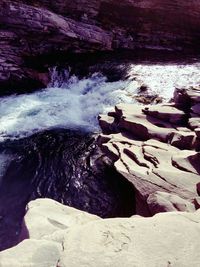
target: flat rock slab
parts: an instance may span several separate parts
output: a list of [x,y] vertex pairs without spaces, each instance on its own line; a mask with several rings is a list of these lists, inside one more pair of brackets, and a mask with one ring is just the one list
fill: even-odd
[[[176,89],[173,103],[143,106],[135,104],[120,104],[115,107],[115,113],[113,117],[117,118],[117,123],[116,128],[118,132],[117,134],[113,132],[100,138],[100,145],[102,139],[102,146],[108,149],[104,151],[108,155],[115,154],[112,158],[116,170],[122,174],[134,187],[136,191],[136,213],[141,215],[148,216],[163,211],[172,211],[176,210],[191,211],[198,207],[196,199],[200,193],[199,187],[200,181],[199,155],[200,143],[200,136],[199,132],[200,124],[199,110],[200,92],[198,88],[191,88],[187,89]],[[127,133],[126,138],[123,137],[123,133]],[[105,121],[108,118],[104,117]]]
[[[18,244],[17,246],[0,253],[0,267],[48,267],[52,266],[66,267],[89,266],[93,267],[102,266],[138,267],[175,266],[186,266],[199,267],[200,249],[199,251],[200,241],[199,235],[200,229],[200,210],[193,213],[179,212],[160,213],[150,218],[145,218],[138,216],[127,218],[101,219],[100,218],[93,220],[93,216],[80,211],[76,211],[47,199],[42,199],[34,201],[28,206],[36,212],[29,210],[26,216],[31,216],[35,222],[37,217],[41,219],[40,223],[35,225],[35,231],[44,228],[44,235],[36,239],[31,237]],[[66,229],[57,228],[57,232],[53,236],[49,236],[49,230],[47,226],[45,234],[46,218],[53,221],[56,214],[61,212],[67,218],[70,213],[72,221],[76,221],[77,215],[84,224],[72,224]],[[157,196],[163,197],[172,203],[179,202],[178,198],[174,199],[165,194],[158,192]],[[62,235],[62,240],[54,241],[56,235]],[[30,221],[26,221],[26,226],[29,230]],[[43,210],[43,219],[40,213]],[[89,219],[86,223],[85,218]]]
[[186,115],[182,110],[178,109],[172,104],[159,104],[157,105],[151,105],[144,108],[143,111],[144,113],[156,118],[166,121],[167,121],[173,124],[179,124],[183,123],[184,119],[185,119]]

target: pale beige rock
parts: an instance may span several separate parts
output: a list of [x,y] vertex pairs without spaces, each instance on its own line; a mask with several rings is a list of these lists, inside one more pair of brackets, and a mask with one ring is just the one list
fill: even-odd
[[172,164],[176,167],[182,170],[200,175],[200,163],[199,165],[200,159],[200,154],[199,152],[184,150],[183,151],[179,151],[179,153],[174,155],[172,158]]
[[125,266],[128,267],[147,267],[145,266],[154,267],[158,266],[161,267],[169,266],[186,267],[190,266],[197,267],[199,266],[200,249],[199,251],[200,240],[198,237],[200,229],[200,217],[199,211],[193,214],[181,213],[172,213],[158,214],[152,218],[133,217],[128,219],[112,219],[93,222],[77,228],[73,228],[70,232],[64,244],[64,248],[68,253],[63,255],[60,263],[62,267],[79,266],[87,266],[94,267],[98,266],[121,267]]
[[189,119],[189,124],[190,128],[194,130],[194,129],[199,128],[200,128],[200,118],[198,117],[193,117]]
[[119,133],[106,135],[102,134],[100,134],[98,138],[99,144],[103,144],[107,142],[113,143],[115,142],[119,142],[125,144],[132,144],[137,146],[141,146],[142,142],[140,140],[136,140],[131,134],[127,132],[122,131]]
[[[119,152],[119,159],[115,163],[116,169],[130,181],[141,195],[145,198],[149,196],[152,192],[163,190],[167,192],[172,192],[191,201],[197,194],[196,189],[196,185],[200,180],[198,172],[198,163],[195,168],[195,158],[193,158],[193,165],[191,165],[188,158],[185,159],[180,150],[167,144],[153,140],[148,140],[139,147],[132,145],[124,145],[120,143],[115,143],[115,147],[117,147]],[[182,164],[186,166],[179,167],[178,164],[181,158],[184,160]],[[185,155],[197,154],[195,152],[185,151]],[[173,164],[176,160],[177,164]],[[178,156],[179,154],[179,158],[175,158]]]
[[[60,204],[57,207],[53,201],[48,201],[48,208],[56,213],[62,206],[65,210],[69,209],[73,221],[75,221],[78,214],[83,224],[72,224],[66,229],[58,230],[62,231],[63,239],[61,244],[52,240],[56,235],[49,235],[49,230],[46,226],[46,233],[37,240],[32,238],[24,241],[12,248],[0,253],[0,267],[72,267],[85,266],[95,267],[99,266],[118,267],[147,267],[162,267],[169,266],[186,267],[190,266],[195,267],[199,267],[200,249],[199,251],[200,241],[199,235],[200,229],[200,210],[193,212],[176,212],[161,213],[149,218],[145,218],[138,216],[133,216],[129,218],[97,219],[93,220],[93,216],[82,212],[73,210]],[[157,192],[160,202],[167,201],[167,205],[174,204],[179,208],[188,207],[191,205],[173,195]],[[47,200],[41,199],[36,201],[31,202],[31,206],[40,211],[45,212],[44,217],[54,220],[54,215],[51,211],[48,215]],[[32,214],[32,219],[39,216],[36,212]],[[35,230],[40,230],[39,223],[35,225]],[[31,222],[27,221],[27,229]],[[90,219],[85,223],[85,218]],[[44,210],[42,208],[44,202]]]
[[37,199],[37,200],[30,202],[27,207],[27,212],[24,218],[20,239],[22,240],[26,238],[41,239],[45,239],[49,235],[51,235],[56,232],[62,230],[66,230],[70,227],[74,225],[78,225],[83,224],[89,221],[98,219],[98,216],[88,214],[77,210],[73,208],[65,206],[53,200],[49,199]]
[[164,192],[160,192],[158,191],[148,196],[148,199],[147,200],[148,206],[152,215],[154,215],[160,212],[182,211],[190,212],[194,212],[195,210],[195,205],[190,202],[183,199],[176,195]]
[[150,139],[151,138],[155,138],[159,140],[166,141],[170,133],[177,130],[169,123],[161,120],[147,115],[142,112],[142,107],[137,105],[133,105],[121,104],[116,106],[116,114],[120,117],[119,124],[119,128],[124,129],[130,132],[135,136],[144,140]]
[[180,110],[175,107],[174,108],[174,104],[158,104],[156,105],[151,105],[144,108],[143,111],[146,114],[151,116],[162,120],[167,121],[173,124],[178,124],[183,123],[183,122],[185,118],[185,113],[181,110]]
[[172,145],[177,147],[181,149],[193,149],[195,145],[196,141],[196,136],[195,132],[190,132],[180,131],[176,131],[178,132],[173,132],[168,136],[168,140]]
[[25,240],[18,245],[12,248],[2,252],[0,252],[0,267],[51,267],[58,266],[58,262],[61,256],[62,249],[61,245],[57,243],[52,241],[43,240],[27,239],[29,240]]
[[[133,184],[136,194],[136,212],[146,216],[150,215],[148,208],[148,199],[150,195],[155,195],[157,191],[175,195],[177,197],[189,202],[192,206],[200,191],[200,178],[199,155],[200,144],[198,128],[199,119],[199,115],[194,113],[199,105],[199,89],[177,89],[175,93],[175,102],[168,104],[150,105],[145,107],[135,104],[121,104],[116,106],[113,116],[117,118],[119,132],[116,139],[116,134],[110,134],[108,142],[104,136],[103,147],[112,142],[112,146],[119,153],[115,153],[114,165],[117,171],[121,173],[125,178]],[[162,202],[162,210],[174,210],[173,204],[167,200]],[[126,131],[130,135],[125,139],[119,134]],[[154,198],[154,201],[160,201],[159,198]],[[141,211],[144,206],[145,212]]]

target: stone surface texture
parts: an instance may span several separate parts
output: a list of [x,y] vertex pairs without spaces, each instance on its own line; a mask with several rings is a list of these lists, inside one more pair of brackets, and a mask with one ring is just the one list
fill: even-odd
[[79,52],[108,51],[119,49],[149,48],[175,50],[193,50],[199,48],[200,32],[200,23],[199,19],[200,3],[194,0],[189,1],[185,0],[181,1],[162,0],[142,0],[136,1],[126,0],[121,2],[112,0],[80,0],[82,1],[61,0],[57,1],[29,0],[1,0],[0,6],[0,84],[5,87],[30,86],[28,87],[44,86],[47,82],[47,78],[44,74],[44,70],[36,68],[32,62],[34,58],[42,55],[69,52],[75,53]]
[[[26,214],[23,227],[26,232],[30,234],[29,239],[25,239],[15,247],[7,250],[0,253],[0,266],[5,267],[48,267],[52,266],[59,267],[95,266],[143,267],[148,266],[152,267],[161,266],[179,266],[184,267],[189,266],[198,267],[200,254],[199,248],[200,242],[199,236],[200,226],[200,210],[193,213],[181,212],[160,213],[150,218],[144,218],[136,215],[129,218],[101,219],[97,217],[62,205],[48,199],[39,199],[29,203]],[[31,222],[30,217],[34,220],[34,224]]]
[[115,112],[108,116],[104,115],[99,117],[100,123],[103,133],[98,140],[104,151],[113,161],[116,170],[132,183],[136,192],[136,213],[145,216],[149,216],[159,212],[179,210],[177,211],[192,211],[196,208],[195,204],[199,195],[200,169],[199,164],[200,150],[199,127],[191,123],[192,118],[199,119],[198,109],[200,101],[200,89],[189,88],[187,89],[176,89],[173,103],[145,106],[134,104],[120,104],[115,107]]

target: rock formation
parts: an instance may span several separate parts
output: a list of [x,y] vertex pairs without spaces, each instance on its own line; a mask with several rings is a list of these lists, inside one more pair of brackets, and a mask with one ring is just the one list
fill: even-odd
[[194,0],[190,1],[154,0],[148,1],[146,0],[134,1],[127,0],[122,2],[109,0],[95,0],[89,1],[85,0],[77,1],[66,0],[52,1],[43,1],[39,0],[35,1],[20,0],[10,1],[2,0],[0,4],[0,83],[5,89],[16,88],[33,88],[45,86],[48,80],[44,64],[38,63],[36,68],[33,62],[38,61],[37,58],[43,55],[55,56],[56,53],[75,52],[110,51],[118,49],[153,48],[183,50],[191,50],[198,49],[200,44],[199,41],[200,34],[199,30],[200,24],[198,17],[200,6],[199,2]]
[[136,213],[141,215],[148,216],[159,212],[176,210],[181,211],[192,211],[199,207],[199,196],[200,172],[199,161],[200,157],[199,121],[200,89],[189,88],[175,91],[174,102],[166,104],[152,105],[146,106],[130,104],[120,104],[115,107],[115,111],[106,115],[100,115],[99,120],[101,126],[104,133],[99,138],[99,142],[107,155],[113,160],[116,170],[120,173],[134,185],[136,193]]
[[89,266],[93,267],[100,266],[125,266],[130,267],[135,266],[139,267],[148,266],[152,267],[159,266],[189,266],[198,267],[200,254],[199,248],[200,240],[198,237],[200,228],[200,210],[193,213],[180,212],[162,213],[150,218],[143,218],[139,216],[134,216],[130,218],[100,219],[99,217],[82,212],[62,205],[52,200],[46,199],[40,199],[29,203],[27,213],[25,217],[21,239],[28,238],[24,240],[15,247],[7,250],[0,253],[0,266],[5,267],[26,267],[30,266],[35,267],[46,267],[53,266],[66,267]]
[[[99,120],[104,133],[100,135],[98,141],[107,157],[112,160],[116,170],[134,186],[136,198],[136,215],[129,218],[122,218],[104,219],[63,205],[53,200],[47,199],[39,199],[32,201],[28,204],[26,214],[23,221],[18,245],[0,253],[0,267],[26,267],[31,266],[35,267],[56,266],[62,267],[69,266],[131,266],[153,266],[199,266],[199,250],[200,240],[198,236],[200,229],[200,178],[199,155],[199,123],[192,124],[190,120],[199,118],[200,90],[193,88],[176,90],[173,102],[166,104],[142,106],[121,104],[116,106],[115,112],[111,112],[107,115],[100,115]],[[138,215],[153,216],[146,218]]]

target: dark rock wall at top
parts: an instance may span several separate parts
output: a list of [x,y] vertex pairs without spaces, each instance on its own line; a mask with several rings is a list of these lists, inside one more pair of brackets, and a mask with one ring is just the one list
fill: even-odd
[[126,0],[122,1],[114,0],[80,0],[60,0],[56,1],[50,0],[17,0],[21,2],[39,7],[43,7],[59,14],[86,22],[96,24],[110,31],[114,32],[114,37],[113,48],[120,47],[129,48],[149,46],[160,46],[164,48],[180,49],[185,48],[198,48],[200,45],[199,36],[200,38],[200,21],[199,17],[200,13],[200,2],[195,0]]
[[44,77],[38,74],[38,71],[26,66],[27,59],[44,54],[53,54],[60,51],[69,52],[83,52],[104,50],[109,51],[117,49],[153,48],[179,50],[198,50],[200,46],[200,2],[195,0],[126,0],[122,1],[106,0],[55,0],[2,0],[0,3],[0,84],[9,88],[23,81],[29,82],[31,77],[33,87],[44,84]]
[[122,1],[117,4],[117,1],[104,0],[101,4],[99,14],[100,20],[109,26],[113,27],[115,25],[126,30],[126,35],[132,37],[133,43],[130,45],[136,45],[141,47],[145,46],[160,46],[164,48],[180,49],[187,48],[199,48],[200,44],[199,38],[200,36],[200,2],[193,0],[188,1],[186,0],[140,0],[128,0]]

